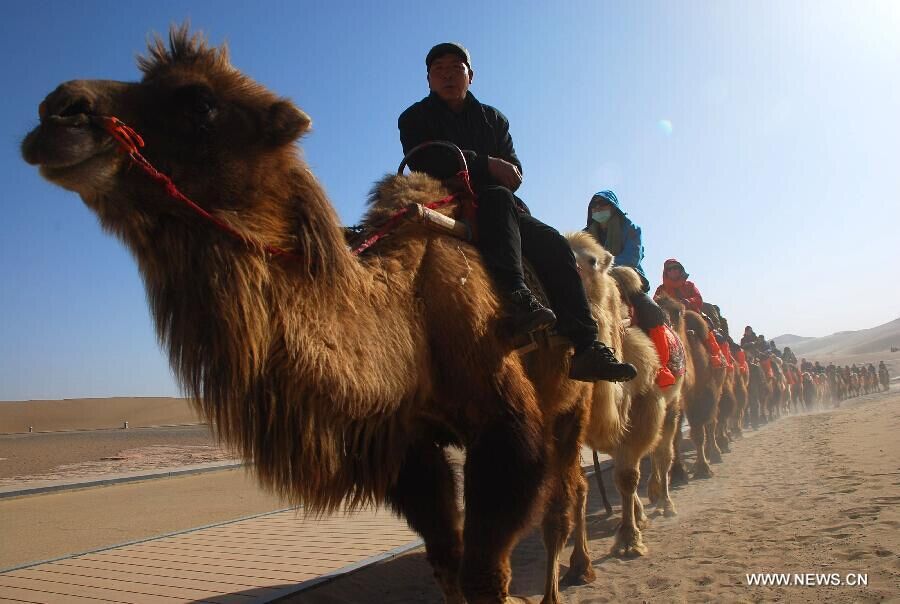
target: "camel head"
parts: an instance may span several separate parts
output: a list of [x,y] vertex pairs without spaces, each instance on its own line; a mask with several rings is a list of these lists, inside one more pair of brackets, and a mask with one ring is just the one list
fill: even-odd
[[603,248],[592,235],[581,231],[576,231],[565,235],[574,253],[579,273],[589,299],[596,302],[602,300],[608,289],[606,278],[612,266],[613,258],[612,254]]
[[203,36],[189,34],[187,25],[171,29],[168,47],[157,37],[150,45],[147,56],[137,59],[143,76],[140,81],[74,80],[61,84],[39,104],[40,124],[26,136],[20,148],[25,161],[38,166],[45,179],[79,194],[109,228],[120,233],[129,229],[120,222],[148,223],[162,215],[182,212],[142,171],[131,165],[127,155],[119,151],[111,135],[98,125],[100,116],[114,116],[132,128],[146,141],[142,154],[162,172],[170,176],[182,192],[210,212],[245,212],[249,217],[243,227],[266,238],[265,230],[274,219],[275,209],[256,207],[272,197],[264,194],[288,176],[284,173],[299,166],[294,141],[310,127],[310,119],[289,101],[281,99],[231,66],[226,48],[209,47]]
[[660,307],[667,315],[670,323],[677,332],[683,327],[686,309],[682,303],[668,295],[660,295],[654,299]]

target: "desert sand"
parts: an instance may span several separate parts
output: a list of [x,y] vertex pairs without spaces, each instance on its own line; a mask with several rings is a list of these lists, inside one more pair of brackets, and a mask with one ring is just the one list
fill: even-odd
[[[619,512],[612,519],[605,517],[596,488],[591,488],[589,534],[598,579],[590,585],[567,587],[563,593],[569,603],[608,602],[874,602],[900,599],[900,414],[900,394],[895,391],[888,394],[870,395],[825,412],[783,418],[736,442],[712,479],[693,481],[672,495],[680,514],[673,518],[654,517],[643,538],[650,549],[648,557],[624,560],[608,556]],[[298,595],[287,601],[319,604],[346,602],[440,602],[440,598],[421,550]],[[545,552],[537,533],[525,538],[514,554],[513,592],[540,601]],[[748,587],[746,573],[790,573],[866,573],[868,587],[834,586]]]
[[167,425],[197,424],[201,421],[188,399],[157,397],[118,397],[78,399],[15,401],[0,401],[0,434],[29,432],[29,426],[36,432],[109,429],[121,429],[126,421],[130,428]]

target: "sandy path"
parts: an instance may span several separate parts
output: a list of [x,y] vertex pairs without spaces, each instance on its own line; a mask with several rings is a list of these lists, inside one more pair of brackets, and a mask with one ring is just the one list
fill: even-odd
[[[711,481],[695,481],[673,494],[680,516],[672,518],[655,517],[643,536],[651,551],[648,557],[624,561],[608,556],[616,521],[604,517],[596,489],[591,493],[589,531],[598,579],[592,585],[569,587],[563,592],[567,602],[743,602],[774,601],[805,602],[871,602],[900,599],[900,437],[900,393],[868,396],[829,412],[784,418],[735,443]],[[294,597],[291,601],[315,603],[441,601],[421,550]],[[760,572],[793,573],[867,573],[868,587],[834,586],[748,587],[746,574]],[[540,599],[544,558],[541,541],[534,534],[521,543],[514,556],[514,592]]]
[[181,427],[71,432],[0,435],[0,486],[26,486],[37,481],[85,479],[119,473],[144,471],[229,460],[235,456],[216,445],[207,425]]

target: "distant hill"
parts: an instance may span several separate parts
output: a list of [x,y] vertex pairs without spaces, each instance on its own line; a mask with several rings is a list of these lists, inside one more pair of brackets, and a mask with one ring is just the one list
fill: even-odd
[[774,338],[776,345],[779,349],[788,346],[793,347],[799,343],[816,339],[817,338],[800,336],[792,334],[785,334]]
[[826,355],[839,356],[887,352],[892,347],[900,347],[900,317],[890,322],[873,328],[856,331],[844,331],[820,338],[806,338],[789,334],[774,338],[778,347],[789,346],[798,357],[803,356],[812,357]]

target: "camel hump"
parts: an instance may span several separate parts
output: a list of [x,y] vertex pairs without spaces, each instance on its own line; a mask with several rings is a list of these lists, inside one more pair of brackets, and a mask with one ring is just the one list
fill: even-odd
[[632,296],[643,293],[643,289],[641,280],[637,272],[632,267],[626,266],[615,266],[610,270],[610,274],[615,280],[623,297],[627,299]]

